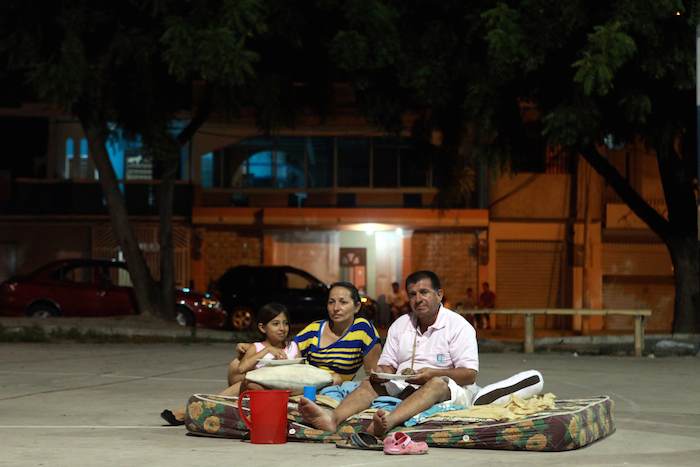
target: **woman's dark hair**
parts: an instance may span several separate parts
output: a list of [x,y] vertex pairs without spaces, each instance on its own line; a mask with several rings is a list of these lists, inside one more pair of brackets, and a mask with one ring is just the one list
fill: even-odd
[[262,306],[258,311],[257,316],[257,320],[258,324],[265,326],[267,324],[280,314],[284,313],[287,319],[290,320],[290,316],[288,311],[285,305],[278,303],[274,302],[270,302]]
[[328,289],[328,295],[330,298],[330,292],[333,288],[337,287],[341,287],[347,289],[350,293],[353,302],[357,305],[361,303],[361,298],[358,290],[352,283],[345,281],[339,281],[330,285]]

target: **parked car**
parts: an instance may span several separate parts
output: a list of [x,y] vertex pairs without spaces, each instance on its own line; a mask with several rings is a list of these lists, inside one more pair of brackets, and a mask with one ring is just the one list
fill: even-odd
[[[289,309],[292,323],[308,323],[314,320],[327,318],[326,304],[328,291],[327,285],[306,271],[289,266],[236,266],[226,271],[215,284],[217,292],[228,315],[228,327],[237,330],[249,329],[255,325],[255,313],[263,305],[270,302],[278,302],[283,304]],[[376,313],[376,302],[368,297],[362,296],[362,309],[366,318],[373,319]]]
[[[125,263],[106,260],[78,259],[66,259],[52,262],[25,276],[14,277],[0,284],[0,313],[18,316],[27,316],[41,318],[56,316],[77,317],[92,317],[137,314],[137,308],[129,273]],[[217,298],[207,294],[199,294],[186,289],[176,289],[175,294],[177,324],[184,326],[198,326],[218,328],[225,326],[227,316]]]

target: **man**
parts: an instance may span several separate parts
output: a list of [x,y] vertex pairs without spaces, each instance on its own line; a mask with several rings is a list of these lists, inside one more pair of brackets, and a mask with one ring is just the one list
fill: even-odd
[[400,289],[400,286],[398,282],[392,282],[392,292],[388,294],[388,300],[391,310],[392,322],[396,320],[400,316],[409,312],[408,297],[405,291]]
[[417,271],[407,277],[406,285],[411,313],[399,317],[389,329],[385,346],[378,362],[377,372],[383,373],[400,374],[408,368],[416,373],[406,381],[382,379],[373,375],[347,396],[335,410],[329,411],[302,397],[298,406],[304,421],[319,429],[335,432],[338,425],[352,415],[370,407],[374,399],[381,395],[390,395],[403,400],[392,412],[378,410],[368,428],[369,432],[379,437],[394,427],[439,402],[448,401],[469,407],[474,395],[474,384],[478,370],[478,354],[475,329],[458,314],[440,305],[444,294],[438,276],[430,271]]
[[[496,294],[490,290],[489,282],[482,282],[482,292],[479,297],[478,308],[483,309],[491,309],[495,308]],[[490,316],[488,313],[479,313],[477,316],[477,324],[480,329],[491,329]]]

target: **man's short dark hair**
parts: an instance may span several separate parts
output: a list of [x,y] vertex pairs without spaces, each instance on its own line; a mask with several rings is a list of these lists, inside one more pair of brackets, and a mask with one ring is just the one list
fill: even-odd
[[406,278],[405,285],[406,289],[408,290],[409,285],[414,284],[423,279],[430,279],[432,287],[435,291],[441,290],[441,285],[439,277],[433,272],[428,270],[421,270],[412,273]]

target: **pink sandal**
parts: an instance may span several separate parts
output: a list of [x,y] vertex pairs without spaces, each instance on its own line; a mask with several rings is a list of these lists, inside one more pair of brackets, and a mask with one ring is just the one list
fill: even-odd
[[426,454],[428,451],[428,446],[426,442],[420,441],[415,443],[405,432],[394,432],[385,438],[383,442],[384,446],[383,453],[390,455],[413,455]]

